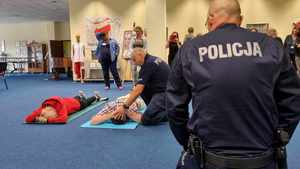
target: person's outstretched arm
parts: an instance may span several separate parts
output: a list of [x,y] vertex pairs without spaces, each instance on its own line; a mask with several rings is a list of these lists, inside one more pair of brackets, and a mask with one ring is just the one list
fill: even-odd
[[37,117],[41,114],[42,108],[42,106],[40,107],[31,113],[30,115],[26,116],[25,121],[27,123],[31,123],[35,122],[36,117]]
[[[96,125],[104,122],[112,118],[113,116],[114,111],[113,111],[114,109],[110,106],[106,105],[103,109],[94,116],[91,118],[90,122],[92,125]],[[117,104],[116,104],[112,106],[117,106]]]
[[108,113],[103,113],[97,114],[91,118],[90,122],[92,125],[96,125],[104,122],[112,118],[113,116],[113,112],[106,112]]

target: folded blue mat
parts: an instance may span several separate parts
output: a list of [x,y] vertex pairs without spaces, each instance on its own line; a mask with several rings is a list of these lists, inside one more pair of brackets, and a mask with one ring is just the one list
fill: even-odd
[[[109,120],[105,122],[97,125],[91,125],[90,121],[87,122],[80,126],[83,128],[94,128],[111,129],[136,129],[139,124],[138,123],[131,120],[127,122],[124,124],[114,124]],[[139,110],[139,112],[144,113],[146,109],[146,107],[145,107],[141,110]]]

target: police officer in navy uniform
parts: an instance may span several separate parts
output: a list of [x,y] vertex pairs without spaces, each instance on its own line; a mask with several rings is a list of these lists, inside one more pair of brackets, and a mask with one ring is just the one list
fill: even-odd
[[[281,153],[283,149],[275,149],[277,142],[277,135],[291,136],[297,125],[300,117],[300,81],[285,54],[281,45],[271,38],[264,34],[249,31],[240,27],[242,19],[240,6],[238,0],[211,0],[207,21],[208,33],[202,37],[196,38],[183,45],[179,51],[174,62],[167,86],[167,109],[170,127],[176,139],[182,146],[184,150],[177,165],[177,169],[273,169],[277,169],[279,156],[283,154],[277,155],[277,150]],[[189,117],[188,106],[192,100],[193,113]]]
[[[119,107],[114,114],[114,118],[120,120],[124,119],[126,115],[129,116],[136,121],[144,125],[155,125],[161,122],[167,121],[167,116],[165,104],[166,100],[165,93],[167,83],[170,70],[168,64],[159,58],[146,53],[146,50],[138,44],[134,46],[132,54],[132,60],[134,64],[141,66],[138,82],[135,85],[124,105]],[[143,115],[139,114],[127,114],[126,111],[139,95],[146,102],[147,108]]]

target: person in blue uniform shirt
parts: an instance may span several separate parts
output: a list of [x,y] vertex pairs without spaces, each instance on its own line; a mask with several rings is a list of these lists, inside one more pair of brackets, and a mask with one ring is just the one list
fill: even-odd
[[125,112],[140,95],[148,107],[144,113],[145,114],[135,114],[139,117],[134,117],[134,119],[140,119],[137,121],[144,125],[154,125],[167,121],[167,114],[165,108],[165,92],[168,78],[170,71],[168,64],[159,58],[146,53],[146,50],[137,44],[134,47],[132,55],[132,60],[134,64],[141,66],[139,74],[139,78],[133,90],[129,94],[129,96],[123,105],[118,107],[114,114],[115,119],[122,119],[126,117]]
[[[166,90],[167,99],[166,103],[170,127],[175,137],[184,150],[177,164],[177,169],[225,169],[229,168],[242,169],[276,169],[277,162],[274,158],[274,148],[277,128],[281,128],[291,137],[299,121],[300,115],[300,81],[285,54],[282,46],[273,39],[264,34],[249,31],[240,27],[242,19],[240,6],[238,0],[211,0],[209,8],[207,23],[209,33],[184,44],[178,52],[173,64]],[[193,113],[189,116],[188,107],[192,100]]]

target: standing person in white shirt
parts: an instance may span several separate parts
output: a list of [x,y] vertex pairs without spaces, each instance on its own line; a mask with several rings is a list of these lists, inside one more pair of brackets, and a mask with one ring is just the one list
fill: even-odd
[[[73,44],[72,49],[72,57],[71,57],[74,68],[73,70],[74,70],[76,77],[75,79],[84,79],[84,77],[81,77],[81,66],[82,68],[84,65],[85,50],[85,46],[80,42],[80,37],[78,34],[76,37],[76,43]],[[84,72],[82,75],[83,76],[84,76]]]

